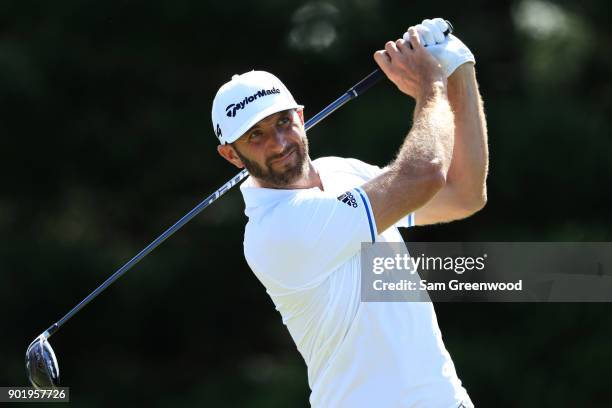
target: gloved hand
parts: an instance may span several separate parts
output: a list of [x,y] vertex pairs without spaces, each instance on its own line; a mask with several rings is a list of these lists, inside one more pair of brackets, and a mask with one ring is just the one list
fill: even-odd
[[[415,26],[420,36],[422,43],[426,46],[428,51],[436,58],[441,65],[447,78],[461,65],[467,62],[475,63],[475,59],[473,54],[464,43],[452,34],[445,36],[444,33],[449,27],[445,20],[441,18],[425,19],[422,23]],[[403,35],[403,40],[408,41],[408,32]]]

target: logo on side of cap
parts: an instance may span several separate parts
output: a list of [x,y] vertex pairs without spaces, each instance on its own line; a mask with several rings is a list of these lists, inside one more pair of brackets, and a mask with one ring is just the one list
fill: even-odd
[[280,90],[275,87],[269,89],[263,89],[257,92],[250,96],[246,97],[240,102],[233,103],[229,105],[225,108],[227,116],[232,118],[236,116],[237,111],[244,109],[246,105],[254,101],[258,98],[273,94],[279,94]]
[[219,139],[223,138],[222,137],[222,132],[219,124],[217,122],[216,129],[216,134]]

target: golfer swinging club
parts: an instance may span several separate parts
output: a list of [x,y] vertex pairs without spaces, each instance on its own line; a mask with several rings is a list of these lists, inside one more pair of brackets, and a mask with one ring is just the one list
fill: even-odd
[[383,169],[354,159],[327,157],[310,160],[302,110],[283,83],[269,72],[253,71],[237,76],[220,88],[213,101],[212,120],[220,155],[239,168],[246,167],[251,176],[241,185],[249,220],[245,230],[244,250],[247,263],[266,288],[307,365],[311,406],[359,408],[424,407],[443,408],[474,407],[459,379],[450,356],[443,343],[431,302],[360,302],[360,251],[362,242],[403,242],[397,228],[446,222],[466,218],[485,206],[488,157],[486,124],[474,70],[474,56],[456,36],[444,37],[448,23],[437,18],[409,28],[403,39],[388,42],[373,57],[386,76],[404,93],[416,100],[412,126],[396,158]]

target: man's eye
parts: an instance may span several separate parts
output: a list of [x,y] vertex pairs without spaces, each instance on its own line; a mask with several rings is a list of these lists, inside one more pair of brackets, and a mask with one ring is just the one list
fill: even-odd
[[252,141],[256,141],[260,138],[261,134],[261,132],[257,131],[256,132],[252,132],[249,136],[249,140]]
[[288,123],[289,123],[290,119],[289,117],[283,117],[279,119],[278,124],[280,125],[284,125]]

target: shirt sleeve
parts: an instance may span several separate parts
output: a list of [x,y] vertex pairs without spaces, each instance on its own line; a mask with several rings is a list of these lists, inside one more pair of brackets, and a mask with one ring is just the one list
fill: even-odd
[[[371,179],[377,176],[383,172],[383,169],[378,166],[369,164],[356,159],[349,159],[354,168],[358,170],[364,177],[366,181]],[[397,222],[394,226],[400,228],[407,228],[415,226],[415,213],[413,212],[404,217]]]
[[314,189],[301,192],[292,199],[279,205],[257,229],[249,232],[253,238],[248,246],[245,239],[245,254],[250,265],[256,274],[264,279],[288,289],[305,289],[316,286],[334,270],[349,260],[360,251],[362,243],[373,243],[376,239],[376,226],[367,194],[358,186],[338,196]]
[[401,227],[406,228],[413,227],[415,224],[415,213],[413,212],[404,217],[398,221],[395,225],[395,227]]

